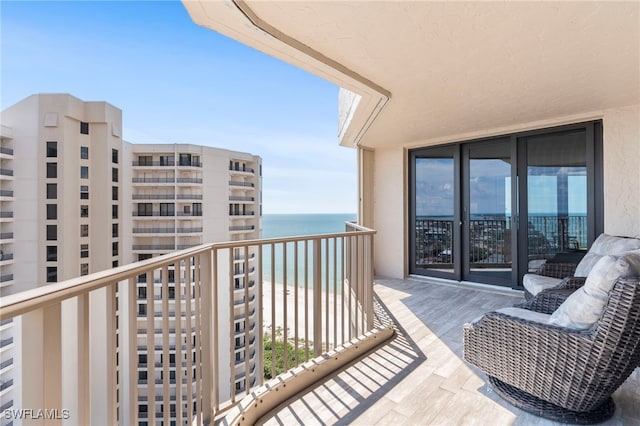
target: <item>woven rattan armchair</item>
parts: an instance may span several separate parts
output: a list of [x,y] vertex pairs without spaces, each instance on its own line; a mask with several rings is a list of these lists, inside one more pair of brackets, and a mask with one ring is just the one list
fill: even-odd
[[[535,274],[559,279],[563,279],[574,276],[577,264],[573,263],[554,263],[546,262],[541,265],[536,272]],[[579,280],[572,282],[574,290],[584,284],[585,277],[578,277]],[[525,288],[525,297],[528,301],[534,296]],[[563,288],[568,289],[565,285]]]
[[[640,363],[640,278],[618,278],[610,293],[605,309],[599,321],[590,329],[580,331],[548,324],[543,324],[495,312],[489,312],[479,320],[464,327],[464,358],[484,371],[496,393],[515,406],[539,416],[565,423],[590,424],[604,421],[613,415],[616,408],[611,396]],[[520,307],[533,311],[551,313],[564,301],[566,296],[556,291],[544,291]]]

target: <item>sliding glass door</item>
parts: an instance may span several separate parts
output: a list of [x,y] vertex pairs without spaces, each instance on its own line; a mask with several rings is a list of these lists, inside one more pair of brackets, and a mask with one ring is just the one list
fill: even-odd
[[588,248],[589,237],[588,224],[588,185],[587,148],[589,144],[587,138],[587,129],[579,128],[560,132],[523,137],[519,139],[520,150],[524,157],[522,166],[526,179],[522,184],[521,192],[528,194],[523,200],[520,240],[526,240],[527,244],[521,244],[521,251],[525,252],[527,256],[521,256],[522,268],[526,272],[534,272],[542,262],[551,261],[561,253],[565,259],[571,259],[571,253],[578,254]]
[[454,243],[459,237],[459,228],[455,225],[459,222],[458,203],[456,194],[459,186],[456,171],[459,160],[457,150],[450,146],[430,150],[425,156],[417,155],[414,159],[414,174],[415,178],[413,196],[415,207],[413,211],[414,232],[413,236],[414,242],[412,253],[413,257],[413,268],[420,273],[447,278],[454,278],[456,271],[454,267],[459,257],[459,248]]
[[463,280],[495,284],[508,285],[512,283],[514,251],[511,243],[513,219],[512,192],[512,183],[514,171],[512,157],[512,145],[509,138],[463,145],[463,160],[462,164],[463,182]]
[[556,128],[410,151],[410,251],[409,273],[520,288],[522,275],[538,268],[542,262],[579,259],[579,254],[586,250],[603,228],[602,206],[603,202],[601,162],[601,122],[592,122]]

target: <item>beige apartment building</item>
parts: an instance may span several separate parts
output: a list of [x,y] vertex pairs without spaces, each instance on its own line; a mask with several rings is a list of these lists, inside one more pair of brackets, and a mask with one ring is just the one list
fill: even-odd
[[[182,144],[134,144],[122,140],[122,111],[106,102],[85,102],[67,94],[41,94],[31,96],[2,112],[1,183],[1,291],[3,296],[211,242],[260,238],[261,229],[261,158],[250,154],[203,146]],[[170,330],[181,327],[183,336],[188,328],[195,326],[196,292],[192,285],[195,265],[178,264],[167,270],[166,276],[139,276],[136,283],[121,282],[116,295],[119,310],[126,303],[136,305],[136,319],[118,315],[117,351],[137,344],[137,359],[118,358],[116,377],[118,397],[128,395],[135,385],[140,424],[146,424],[148,417],[167,410],[175,414],[177,401],[182,400],[183,412],[196,409],[194,400],[195,382],[183,381],[178,387],[174,371],[181,366],[186,370],[197,368],[195,335],[179,344],[174,340],[168,352],[157,350],[154,341],[162,338],[161,311],[164,291],[168,292]],[[235,310],[236,377],[225,382],[244,390],[246,365],[251,365],[251,377],[260,369],[254,360],[247,364],[244,358],[246,319],[251,330],[255,330],[255,277],[258,273],[252,252],[246,264],[242,252],[227,264],[234,267],[235,288],[239,290]],[[20,360],[19,351],[28,349],[28,341],[19,338],[21,327],[17,320],[1,323],[1,405],[3,410],[21,406],[19,393],[20,367],[13,362]],[[148,362],[162,363],[163,355],[172,359],[168,377],[147,375]],[[106,294],[103,300],[98,297],[89,300],[92,321],[105,321],[104,310],[109,299]],[[171,398],[163,406],[163,395],[149,395],[147,385],[152,380],[156,383],[171,382]],[[62,361],[63,373],[73,374],[78,360],[72,355]],[[244,285],[249,286],[251,315],[245,316]],[[100,372],[100,355],[89,367]],[[77,327],[70,315],[67,325],[71,330]],[[66,307],[58,312],[64,324]],[[127,284],[136,285],[135,293],[128,291]],[[171,416],[171,423],[182,424],[181,420]],[[244,264],[250,265],[249,274],[245,274]],[[120,327],[135,321],[135,327]],[[250,345],[255,344],[256,338],[251,334]],[[69,311],[82,308],[68,305]]]

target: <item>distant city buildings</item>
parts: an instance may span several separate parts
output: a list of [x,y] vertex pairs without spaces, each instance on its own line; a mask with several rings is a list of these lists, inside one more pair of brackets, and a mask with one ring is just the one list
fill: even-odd
[[[27,98],[2,112],[0,186],[0,291],[3,296],[206,243],[259,238],[261,233],[261,158],[251,154],[189,144],[133,144],[122,140],[122,111],[106,102],[85,102],[67,94],[38,94]],[[132,386],[137,386],[139,422],[143,426],[149,417],[169,409],[172,423],[183,424],[184,420],[175,418],[176,404],[182,404],[182,412],[195,409],[195,401],[186,391],[190,386],[175,383],[175,368],[197,368],[194,362],[186,362],[195,352],[196,342],[174,342],[169,351],[170,365],[169,377],[147,377],[148,362],[162,363],[162,351],[154,351],[154,360],[148,357],[149,329],[160,339],[162,330],[155,322],[155,313],[162,311],[162,297],[153,297],[154,308],[149,308],[148,284],[153,283],[153,295],[160,296],[164,285],[168,288],[172,330],[180,323],[185,335],[185,322],[176,321],[175,312],[194,315],[195,293],[184,278],[193,272],[194,264],[167,270],[167,277],[138,277],[135,292],[122,283],[115,298],[118,304],[135,303],[137,308],[136,328],[118,327],[118,345],[137,344],[136,360],[118,359],[118,393],[128,395]],[[28,350],[28,338],[22,337],[19,320],[0,323],[0,411],[20,407],[20,351]],[[234,261],[235,287],[242,290],[247,284],[253,297],[256,272],[253,253],[249,254],[250,282],[245,283],[244,255],[237,252]],[[244,354],[246,320],[252,316],[242,311],[245,303],[238,303],[235,346],[238,354]],[[148,380],[158,383],[171,382],[171,401],[165,401],[162,395],[147,395]],[[244,389],[246,363],[243,359],[237,363],[235,386],[238,391]],[[251,361],[251,378],[261,370],[257,360]],[[149,398],[155,398],[155,413],[148,412]],[[125,336],[129,329],[138,331],[136,336]],[[118,317],[118,322],[134,320]],[[181,358],[176,360],[176,346]],[[240,300],[244,292],[237,292]]]

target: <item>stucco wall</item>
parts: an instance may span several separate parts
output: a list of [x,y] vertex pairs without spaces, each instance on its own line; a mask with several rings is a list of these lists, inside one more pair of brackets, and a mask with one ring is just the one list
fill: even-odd
[[404,148],[379,149],[375,150],[373,193],[374,227],[377,231],[375,242],[375,275],[395,278],[401,278],[405,276],[405,262],[406,241],[404,229],[406,215],[404,190],[406,183],[404,172]]
[[603,160],[604,172],[605,222],[605,232],[614,235],[620,235],[640,237],[640,104],[635,106],[605,111],[603,118],[604,146]]
[[[603,110],[567,117],[560,117],[534,123],[527,123],[508,129],[491,129],[462,137],[456,135],[437,141],[428,141],[413,143],[409,147],[428,146],[486,136],[541,128],[602,118],[603,122],[603,147],[605,231],[610,234],[640,237],[640,105]],[[374,227],[377,231],[375,261],[375,271],[377,276],[396,278],[404,278],[407,273],[407,206],[406,151],[407,146],[375,150],[373,181],[373,197]]]

